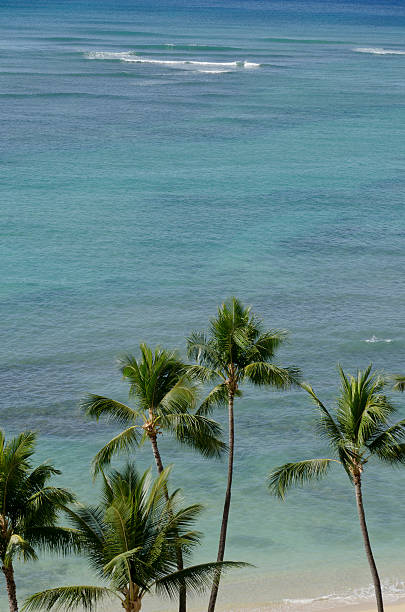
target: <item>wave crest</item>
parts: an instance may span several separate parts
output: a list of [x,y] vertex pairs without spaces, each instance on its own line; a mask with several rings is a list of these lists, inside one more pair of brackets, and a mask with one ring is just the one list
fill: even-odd
[[223,72],[235,69],[252,69],[261,67],[259,63],[251,62],[244,60],[230,61],[226,62],[216,61],[202,61],[185,59],[181,60],[167,59],[153,59],[145,57],[139,57],[133,51],[117,52],[93,51],[85,54],[86,58],[92,60],[117,60],[128,63],[151,64],[186,69],[190,67],[204,67],[200,72]]
[[396,50],[380,48],[356,48],[352,50],[359,53],[367,53],[377,55],[405,55],[405,50]]

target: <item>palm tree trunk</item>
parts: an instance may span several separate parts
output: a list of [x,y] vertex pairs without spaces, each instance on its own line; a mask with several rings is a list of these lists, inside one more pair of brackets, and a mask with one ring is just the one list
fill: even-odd
[[[149,435],[151,441],[153,452],[155,459],[158,472],[160,475],[164,469],[160,454],[157,443],[157,438],[156,433]],[[186,586],[181,585],[179,592],[179,612],[186,612],[187,608],[187,597]],[[181,548],[177,546],[176,551],[177,565],[177,569],[180,571],[184,569],[184,564],[182,552]],[[165,492],[166,500],[169,501],[169,496],[167,488],[165,488]]]
[[382,593],[380,580],[371,547],[365,517],[362,494],[361,483],[361,474],[354,474],[354,482],[357,506],[361,529],[362,533],[367,556],[373,580],[377,604],[377,608],[378,612],[384,612]]
[[161,458],[157,443],[157,437],[156,433],[149,435],[151,441],[152,447],[153,452],[157,468],[157,470],[159,475],[164,471],[164,467]]
[[[221,563],[224,559],[225,546],[231,499],[231,493],[233,473],[234,445],[234,391],[230,389],[228,397],[229,436],[228,476],[227,483],[220,534],[217,561]],[[214,612],[217,598],[221,572],[218,570],[215,576],[211,592],[209,604],[208,608],[208,612]]]
[[14,577],[14,571],[11,563],[7,568],[3,564],[2,570],[5,576],[6,580],[6,584],[9,603],[10,612],[18,612],[18,607],[16,593],[16,587]]

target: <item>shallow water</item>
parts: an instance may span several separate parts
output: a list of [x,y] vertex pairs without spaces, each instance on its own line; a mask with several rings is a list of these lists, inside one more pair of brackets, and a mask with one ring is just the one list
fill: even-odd
[[[1,346],[2,426],[9,434],[30,426],[41,433],[40,457],[51,458],[64,472],[60,479],[89,501],[95,495],[85,466],[114,429],[80,420],[76,400],[88,391],[126,399],[126,389],[116,370],[115,359],[120,352],[135,351],[141,340],[184,349],[184,337],[193,329],[202,329],[220,301],[233,293],[252,305],[270,327],[290,329],[290,343],[280,354],[280,362],[299,365],[322,397],[331,401],[337,387],[337,361],[349,370],[370,363],[389,372],[404,371],[404,228],[405,10],[401,2],[203,1],[141,2],[0,2],[0,59],[2,250],[1,318],[6,332]],[[238,406],[236,474],[227,557],[256,564],[257,568],[235,576],[241,587],[229,586],[223,596],[239,605],[342,596],[357,599],[368,596],[369,578],[355,515],[353,493],[343,474],[334,474],[327,482],[292,494],[284,505],[268,497],[263,483],[269,470],[283,462],[326,452],[312,432],[312,406],[302,392],[280,393],[248,389]],[[405,555],[403,472],[370,465],[365,484],[366,507],[376,555],[387,590],[403,592]],[[161,439],[164,462],[175,463],[174,480],[185,488],[187,500],[203,502],[207,508],[199,526],[206,535],[198,559],[214,558],[225,479],[225,464],[205,461]],[[21,595],[51,585],[91,579],[83,563],[47,560],[18,569]],[[152,464],[148,447],[139,452],[140,468]]]

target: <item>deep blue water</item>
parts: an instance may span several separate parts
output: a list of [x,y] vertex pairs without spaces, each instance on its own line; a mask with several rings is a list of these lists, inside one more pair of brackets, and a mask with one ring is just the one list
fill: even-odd
[[[387,372],[404,372],[405,29],[404,2],[207,1],[5,2],[0,3],[1,290],[1,425],[10,435],[27,427],[40,431],[39,458],[50,458],[64,471],[60,480],[87,500],[95,496],[87,467],[93,455],[116,429],[82,421],[76,408],[79,397],[88,391],[126,399],[126,390],[114,365],[118,354],[135,350],[141,341],[184,349],[184,337],[193,329],[203,329],[220,301],[232,294],[251,304],[269,327],[290,329],[290,343],[280,354],[280,362],[299,365],[322,397],[332,402],[337,386],[337,362],[350,370],[370,363]],[[252,561],[258,568],[238,575],[239,590],[229,577],[222,600],[243,606],[335,594],[356,598],[367,596],[370,580],[356,520],[353,493],[345,476],[337,473],[325,483],[292,493],[285,506],[267,496],[264,484],[267,471],[284,461],[326,452],[312,432],[312,406],[302,392],[280,393],[248,389],[238,406],[236,475],[227,558]],[[405,566],[404,494],[405,472],[371,465],[365,483],[367,511],[376,557],[388,591],[402,591]],[[174,480],[185,489],[186,499],[207,505],[200,527],[206,534],[199,558],[214,558],[225,479],[225,464],[205,461],[161,439],[165,463],[175,463]],[[18,569],[20,593],[82,579],[86,567],[67,560],[44,560]],[[153,462],[147,447],[138,454],[140,469]],[[395,397],[400,411],[405,412],[403,397]]]

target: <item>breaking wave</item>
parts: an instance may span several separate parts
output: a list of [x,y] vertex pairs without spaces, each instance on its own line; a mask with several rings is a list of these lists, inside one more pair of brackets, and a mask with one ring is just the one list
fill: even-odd
[[356,51],[355,52],[372,54],[377,55],[405,55],[405,50],[398,50],[379,48],[356,48],[352,50]]
[[203,61],[183,59],[184,60],[164,59],[154,59],[138,56],[133,52],[129,51],[125,52],[114,52],[99,51],[95,52],[89,52],[85,54],[85,58],[93,60],[117,60],[128,63],[151,64],[183,69],[202,67],[204,69],[199,72],[225,72],[237,69],[252,69],[261,67],[259,63],[251,62],[244,60],[230,61],[226,62],[216,61]]

